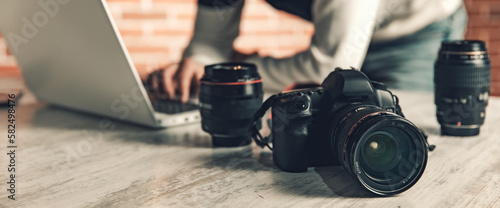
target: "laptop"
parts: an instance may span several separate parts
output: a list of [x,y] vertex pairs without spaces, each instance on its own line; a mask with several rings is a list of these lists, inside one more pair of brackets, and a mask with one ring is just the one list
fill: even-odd
[[27,86],[39,100],[53,105],[155,128],[174,126],[201,121],[196,103],[182,104],[178,102],[156,101],[151,101],[137,73],[117,28],[111,16],[105,0],[43,0],[31,1],[5,0],[0,2],[0,30],[11,52],[15,56]]

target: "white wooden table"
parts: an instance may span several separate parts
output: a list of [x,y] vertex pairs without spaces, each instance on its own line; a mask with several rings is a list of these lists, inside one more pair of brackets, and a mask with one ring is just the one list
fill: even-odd
[[486,124],[482,127],[480,136],[465,138],[439,136],[439,127],[436,121],[432,93],[397,92],[406,117],[429,134],[430,143],[438,145],[435,151],[431,152],[425,173],[416,185],[402,194],[391,197],[378,197],[366,191],[340,167],[311,168],[305,173],[287,173],[279,170],[272,162],[272,153],[267,149],[263,150],[254,145],[236,148],[212,148],[210,137],[200,129],[199,124],[163,130],[153,130],[51,107],[35,102],[28,96],[17,109],[16,191],[15,200],[8,199],[8,182],[7,117],[6,109],[0,109],[0,207],[225,207],[451,207],[500,207],[500,98],[491,98],[488,106]]

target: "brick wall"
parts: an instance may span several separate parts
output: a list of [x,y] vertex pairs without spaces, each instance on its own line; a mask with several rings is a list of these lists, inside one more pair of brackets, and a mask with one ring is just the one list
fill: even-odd
[[[160,65],[179,61],[183,48],[187,45],[191,35],[196,11],[196,0],[107,0],[109,7],[134,62],[139,72],[144,73]],[[235,46],[238,50],[249,53],[257,51],[263,55],[284,56],[289,55],[307,48],[312,34],[314,30],[311,24],[287,13],[276,11],[262,0],[247,0],[243,15],[243,19],[241,27],[241,36],[235,41]],[[493,62],[492,75],[492,93],[500,97],[500,0],[465,0],[470,16],[467,38],[474,39],[480,39],[486,41]],[[14,58],[8,52],[4,42],[0,39],[0,76],[19,75]]]
[[465,0],[466,6],[469,14],[469,18],[467,34],[467,38],[472,39],[479,39],[486,42],[492,64],[492,85],[491,89],[493,95],[500,96],[500,0]]
[[[124,40],[126,46],[129,51],[138,71],[143,73],[156,67],[165,64],[179,61],[182,51],[187,45],[193,30],[197,6],[197,0],[107,0],[108,6]],[[286,56],[307,48],[314,29],[311,24],[299,18],[286,13],[277,11],[262,0],[247,0],[243,14],[240,37],[235,41],[235,47],[242,52],[251,53],[258,51],[263,55]],[[14,58],[9,55],[4,42],[0,39],[0,77],[12,74],[19,74]]]

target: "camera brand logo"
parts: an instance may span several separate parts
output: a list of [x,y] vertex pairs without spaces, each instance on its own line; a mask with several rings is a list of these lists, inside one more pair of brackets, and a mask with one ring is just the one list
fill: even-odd
[[22,17],[22,23],[20,34],[18,34],[11,32],[7,34],[7,39],[10,43],[13,50],[13,53],[17,54],[21,45],[26,44],[37,35],[40,29],[44,27],[49,23],[50,19],[54,17],[59,13],[61,5],[69,4],[70,0],[39,0],[38,4],[41,9],[33,14],[31,18],[26,17]]

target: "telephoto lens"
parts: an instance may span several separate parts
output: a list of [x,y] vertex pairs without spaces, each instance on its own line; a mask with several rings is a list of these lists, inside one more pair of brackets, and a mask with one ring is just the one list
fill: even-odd
[[480,130],[480,126],[484,123],[485,115],[485,109],[487,105],[490,91],[490,80],[491,66],[486,47],[484,41],[472,40],[460,40],[456,41],[444,41],[441,46],[438,58],[435,64],[434,80],[435,84],[435,103],[437,107],[436,115],[437,119],[441,126],[441,134],[453,136],[474,136],[479,134]]
[[[260,108],[263,98],[262,80],[255,65],[246,63],[223,63],[221,64],[210,65],[205,67],[205,76],[201,79],[200,96],[200,110],[202,121],[202,129],[212,135],[212,142],[214,146],[230,147],[247,145],[251,143],[251,133],[249,130],[253,114]],[[260,129],[260,119],[258,124]]]

